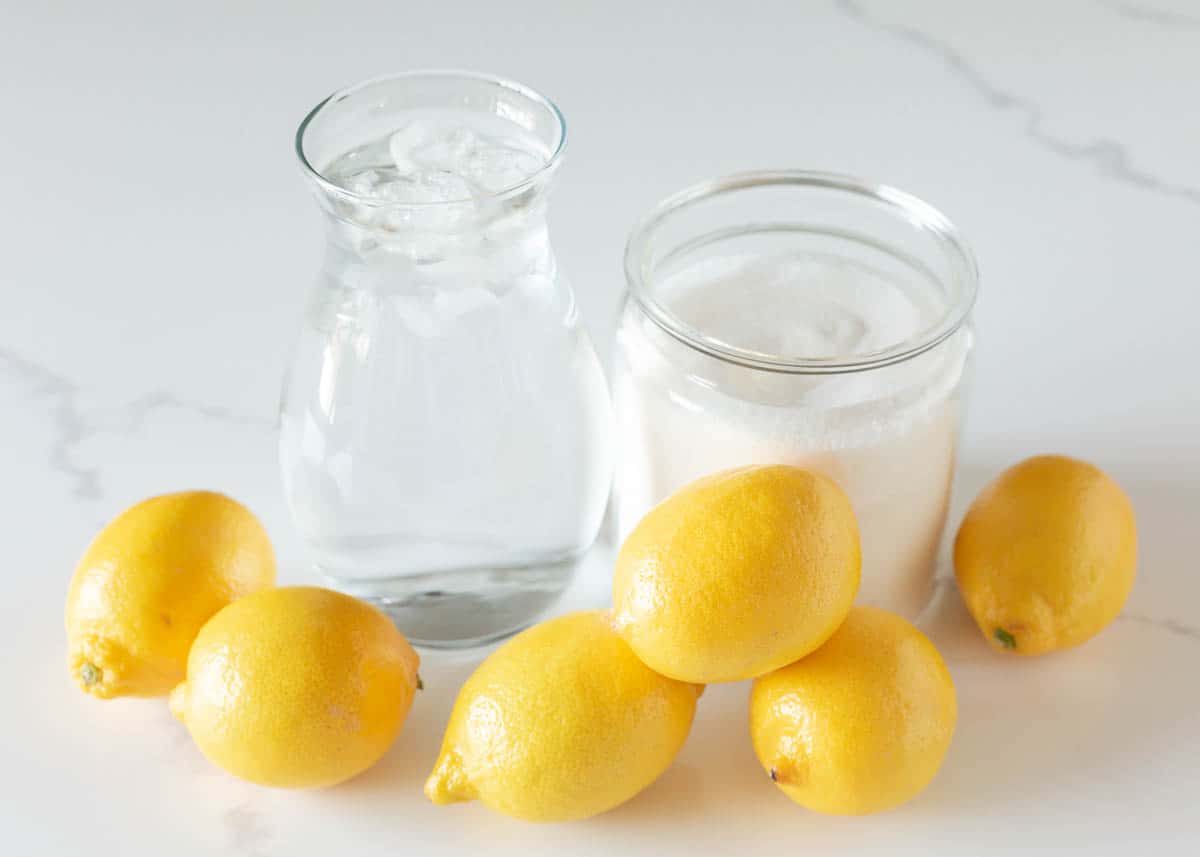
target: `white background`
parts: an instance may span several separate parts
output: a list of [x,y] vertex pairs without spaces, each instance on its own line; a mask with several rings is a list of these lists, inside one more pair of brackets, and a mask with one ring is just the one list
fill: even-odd
[[[1099,852],[1194,853],[1200,845],[1200,689],[1196,517],[1200,510],[1200,281],[1200,5],[1189,0],[965,2],[382,2],[5,2],[0,14],[0,289],[0,549],[10,590],[0,602],[0,850],[14,854],[530,854],[553,848],[568,853],[1030,853],[1068,846]],[[941,776],[917,802],[883,817],[826,819],[795,807],[765,781],[748,747],[742,685],[710,690],[681,759],[656,786],[625,807],[590,822],[554,827],[522,826],[473,805],[434,809],[419,796],[455,689],[474,661],[427,657],[424,693],[392,754],[363,778],[328,792],[297,794],[254,789],[210,768],[157,701],[94,702],[73,688],[64,669],[61,605],[72,566],[95,529],[129,502],[184,486],[223,489],[250,504],[271,528],[288,582],[309,576],[283,506],[274,460],[274,408],[292,331],[321,252],[321,228],[290,151],[295,124],[326,93],[365,76],[427,66],[477,68],[522,80],[557,100],[569,120],[570,152],[551,211],[554,240],[602,356],[607,357],[621,287],[621,249],[630,224],[661,196],[699,179],[747,168],[800,167],[854,172],[916,192],[944,210],[972,241],[982,268],[978,364],[956,507],[1002,467],[1032,453],[1062,451],[1097,461],[1126,486],[1140,515],[1141,575],[1124,617],[1083,649],[1033,662],[995,656],[978,639],[949,585],[926,627],[949,661],[960,691],[960,730]],[[602,602],[606,570],[599,556],[570,603]]]

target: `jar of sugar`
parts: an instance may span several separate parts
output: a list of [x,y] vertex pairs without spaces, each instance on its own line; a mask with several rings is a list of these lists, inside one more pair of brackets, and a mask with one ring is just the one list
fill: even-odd
[[693,186],[663,201],[633,230],[625,256],[628,291],[617,335],[612,383],[620,433],[614,516],[622,540],[651,506],[705,473],[748,464],[787,463],[823,472],[843,486],[856,509],[864,551],[860,601],[915,617],[928,601],[945,526],[974,338],[969,318],[978,286],[973,257],[954,226],[939,211],[908,193],[846,176],[789,171],[739,174]]

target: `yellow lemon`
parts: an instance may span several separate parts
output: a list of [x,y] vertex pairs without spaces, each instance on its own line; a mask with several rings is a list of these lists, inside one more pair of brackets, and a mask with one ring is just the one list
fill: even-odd
[[826,644],[808,657],[756,680],[751,691],[750,722],[753,745],[760,762],[777,785],[796,803],[825,814],[860,815],[886,810],[912,799],[932,781],[950,745],[957,717],[956,691],[946,666],[933,644],[916,628],[897,615],[876,608],[856,607]]
[[189,647],[203,624],[216,612],[236,599],[274,584],[275,560],[268,536],[257,518],[243,506],[225,495],[203,491],[190,491],[154,497],[130,507],[104,528],[87,549],[71,580],[66,606],[69,670],[84,690],[97,697],[165,695],[183,677]]
[[1118,484],[1092,464],[1061,456],[1039,456],[1024,461],[1006,471],[977,497],[960,526],[953,551],[958,588],[982,632],[994,647],[1029,656],[1078,645],[1098,633],[1119,614],[1133,586],[1136,569],[1136,527],[1133,506]]
[[755,466],[719,473],[693,482],[650,511],[624,543],[617,558],[614,581],[616,628],[645,663],[660,673],[686,682],[707,683],[753,678],[801,658],[826,641],[848,613],[859,586],[861,557],[856,519],[847,496],[827,477],[789,466]]
[[582,611],[562,616],[522,632],[486,659],[464,684],[455,703],[436,765],[424,789],[435,805],[477,799],[498,812],[528,821],[561,821],[588,817],[608,810],[632,798],[648,786],[669,766],[690,731],[699,688],[653,673],[612,630],[608,611]]
[[185,724],[202,753],[215,764],[238,777],[262,785],[289,788],[330,786],[355,776],[379,760],[395,740],[408,713],[418,684],[418,655],[382,611],[347,595],[316,587],[287,587],[255,593],[223,609],[203,627],[189,654],[186,679],[170,696],[171,711]]

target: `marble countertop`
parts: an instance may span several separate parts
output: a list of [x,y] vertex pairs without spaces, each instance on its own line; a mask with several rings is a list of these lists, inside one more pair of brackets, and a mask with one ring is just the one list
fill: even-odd
[[[1200,575],[1194,538],[1200,502],[1200,301],[1194,253],[1200,238],[1200,8],[1190,0],[955,2],[604,3],[394,4],[362,3],[28,4],[6,13],[0,43],[4,79],[3,310],[0,314],[0,516],[10,596],[0,601],[4,703],[0,707],[0,837],[11,855],[384,855],[868,853],[1197,853],[1200,849]],[[207,764],[159,701],[96,702],[75,690],[65,671],[61,610],[70,571],[92,533],[126,504],[155,493],[194,486],[221,489],[252,505],[272,531],[286,582],[312,577],[285,511],[275,460],[275,410],[290,337],[321,253],[320,224],[291,157],[291,132],[309,107],[335,87],[389,70],[422,66],[483,68],[530,82],[558,100],[568,117],[573,145],[551,216],[557,248],[603,356],[608,354],[621,283],[621,247],[630,224],[659,197],[698,179],[740,169],[788,165],[874,176],[924,196],[950,214],[974,245],[982,270],[978,363],[953,515],[988,478],[1025,455],[1058,450],[1097,461],[1126,487],[1140,516],[1140,576],[1124,613],[1103,635],[1074,651],[1030,661],[993,654],[974,631],[952,584],[944,584],[924,626],[946,656],[960,693],[960,728],[941,774],[926,793],[903,809],[867,819],[825,818],[799,809],[761,777],[745,731],[746,686],[713,687],[677,764],[645,794],[608,815],[572,825],[526,826],[472,805],[436,809],[419,794],[456,689],[480,655],[426,655],[425,690],[393,751],[368,774],[328,792],[288,793],[246,786]],[[603,545],[563,605],[602,604],[608,595]]]

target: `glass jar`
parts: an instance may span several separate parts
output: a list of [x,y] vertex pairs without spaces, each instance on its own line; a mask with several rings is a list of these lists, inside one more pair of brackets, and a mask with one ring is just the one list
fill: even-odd
[[928,600],[944,529],[974,338],[969,318],[978,286],[972,254],[947,219],[925,202],[894,189],[839,175],[790,171],[740,174],[694,186],[660,203],[633,231],[626,252],[627,295],[617,334],[613,386],[620,441],[615,489],[617,526],[622,539],[646,511],[680,487],[707,473],[747,464],[786,463],[821,471],[841,484],[855,507],[864,551],[860,603],[875,604],[914,618]]
[[610,407],[604,376],[548,237],[546,199],[564,151],[566,127],[556,106],[533,90],[499,78],[451,72],[416,72],[366,82],[329,96],[304,119],[295,137],[298,157],[325,217],[326,256],[305,315],[282,402],[280,454],[285,493],[297,528],[319,569],[334,586],[381,606],[413,642],[431,646],[473,645],[500,638],[528,624],[557,599],[598,532],[611,480]]

